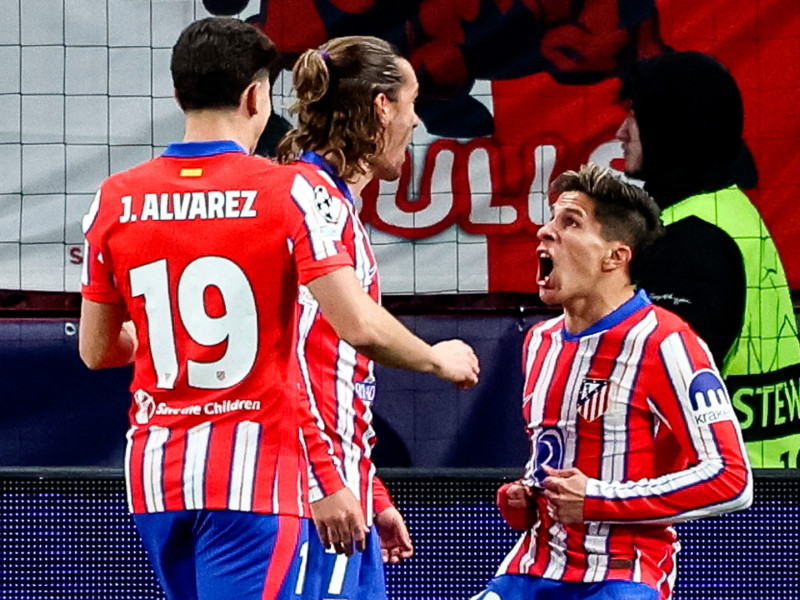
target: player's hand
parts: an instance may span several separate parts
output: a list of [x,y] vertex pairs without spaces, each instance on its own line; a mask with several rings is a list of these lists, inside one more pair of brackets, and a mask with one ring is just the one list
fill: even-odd
[[520,481],[503,484],[497,491],[496,504],[504,521],[513,529],[522,531],[530,528],[536,520],[537,514],[533,500],[534,490]]
[[514,508],[527,509],[529,506],[533,495],[533,491],[530,487],[525,485],[518,481],[516,481],[509,484],[508,486],[504,491],[506,497],[506,501],[509,507]]
[[414,551],[410,536],[405,523],[399,511],[393,506],[385,509],[376,515],[374,521],[380,540],[382,558],[384,563],[397,564],[412,556]]
[[354,550],[363,551],[366,543],[366,535],[369,530],[366,525],[360,503],[349,489],[344,488],[318,501],[311,503],[313,520],[322,543],[325,548],[332,548],[339,554],[353,555]]
[[121,330],[124,334],[130,337],[134,344],[135,348],[138,347],[138,340],[135,325],[132,320],[127,320],[122,323]]
[[583,522],[583,513],[588,477],[577,468],[561,469],[555,469],[546,465],[542,466],[547,475],[543,482],[544,494],[548,502],[548,514],[556,521],[563,524],[574,524]]
[[477,383],[480,370],[478,359],[473,349],[463,341],[454,339],[440,342],[432,346],[436,365],[434,372],[436,376],[454,383],[461,389],[468,389]]
[[130,362],[133,362],[138,348],[138,339],[135,326],[132,320],[127,320],[122,323],[121,327],[120,338],[122,342],[130,345],[131,349]]

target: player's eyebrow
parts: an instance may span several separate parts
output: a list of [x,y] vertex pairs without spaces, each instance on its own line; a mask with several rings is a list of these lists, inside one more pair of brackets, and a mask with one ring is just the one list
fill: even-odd
[[554,217],[559,214],[567,214],[572,216],[585,217],[587,216],[587,211],[580,207],[575,206],[571,204],[566,206],[563,205],[559,206],[557,202],[553,207],[553,215]]

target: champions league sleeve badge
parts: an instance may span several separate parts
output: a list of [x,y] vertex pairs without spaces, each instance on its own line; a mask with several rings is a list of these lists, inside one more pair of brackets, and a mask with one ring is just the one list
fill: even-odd
[[342,204],[338,198],[332,197],[327,189],[324,186],[320,185],[314,188],[314,204],[319,213],[323,216],[326,221],[330,223],[335,223],[339,221],[342,209]]

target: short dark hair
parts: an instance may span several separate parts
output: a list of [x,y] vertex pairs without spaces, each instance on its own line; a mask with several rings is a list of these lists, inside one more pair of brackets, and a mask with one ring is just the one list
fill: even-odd
[[329,158],[345,181],[364,170],[364,163],[381,153],[381,124],[373,101],[379,93],[383,93],[392,101],[397,101],[403,80],[399,62],[401,58],[396,48],[384,40],[370,36],[345,36],[330,40],[318,49],[307,50],[298,59],[293,70],[294,86],[297,99],[291,110],[298,116],[298,125],[281,140],[277,152],[280,163],[296,160],[301,151],[326,149],[334,151]]
[[273,43],[263,32],[252,25],[231,17],[209,17],[194,22],[183,30],[173,48],[171,63],[171,70],[178,103],[184,111],[214,108],[232,108],[238,105],[243,91],[255,80],[268,77],[270,68],[278,55]]
[[570,170],[558,176],[551,185],[551,193],[557,196],[564,192],[575,191],[584,193],[594,201],[595,215],[602,227],[603,236],[607,241],[616,240],[623,241],[631,247],[633,255],[630,267],[631,279],[636,281],[648,248],[663,234],[663,226],[660,220],[660,209],[651,196],[641,188],[623,181],[610,170],[590,163],[581,166],[578,171]]

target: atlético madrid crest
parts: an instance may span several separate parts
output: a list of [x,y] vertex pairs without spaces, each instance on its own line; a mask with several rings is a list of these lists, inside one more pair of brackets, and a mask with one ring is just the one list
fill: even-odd
[[578,400],[578,405],[577,412],[586,420],[591,422],[604,414],[607,410],[609,406],[609,380],[586,378],[582,383]]

